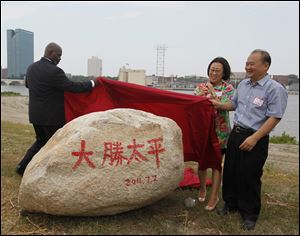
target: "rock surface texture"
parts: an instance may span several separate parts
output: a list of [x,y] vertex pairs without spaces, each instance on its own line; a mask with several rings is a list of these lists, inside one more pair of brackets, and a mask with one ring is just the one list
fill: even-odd
[[111,215],[139,208],[153,203],[169,194],[177,187],[183,176],[184,162],[181,130],[173,120],[134,109],[114,109],[103,112],[96,112],[85,115],[73,120],[57,131],[44,147],[34,157],[27,167],[20,186],[19,195],[19,203],[21,208],[30,212],[42,212],[55,215],[94,216],[99,215]]

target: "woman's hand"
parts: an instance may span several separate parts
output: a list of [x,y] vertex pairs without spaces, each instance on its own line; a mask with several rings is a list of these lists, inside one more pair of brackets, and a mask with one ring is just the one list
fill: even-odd
[[213,86],[209,81],[208,83],[207,81],[206,86],[208,89],[208,93],[212,94],[211,95],[211,98],[214,99],[219,100],[218,96],[217,96]]
[[194,95],[205,96],[207,95],[208,91],[208,89],[206,85],[202,83],[200,84],[196,87],[196,88],[194,92]]
[[209,99],[212,103],[215,108],[217,109],[221,107],[222,105],[223,104],[219,101],[215,99]]
[[207,81],[206,86],[210,91],[214,91],[213,85],[209,82],[208,83]]

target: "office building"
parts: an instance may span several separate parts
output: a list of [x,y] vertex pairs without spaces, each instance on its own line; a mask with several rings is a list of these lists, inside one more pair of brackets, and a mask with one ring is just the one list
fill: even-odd
[[102,60],[100,59],[96,56],[92,56],[92,58],[88,59],[88,76],[97,77],[101,76],[102,74]]
[[33,32],[21,29],[17,29],[13,30],[8,28],[7,33],[7,60],[8,78],[18,78],[22,79],[25,77],[28,66],[33,63],[34,59],[34,43]]
[[126,68],[123,66],[119,71],[118,80],[120,81],[137,84],[140,85],[146,86],[146,74],[145,76],[146,71],[144,70],[138,69],[140,70],[134,70]]

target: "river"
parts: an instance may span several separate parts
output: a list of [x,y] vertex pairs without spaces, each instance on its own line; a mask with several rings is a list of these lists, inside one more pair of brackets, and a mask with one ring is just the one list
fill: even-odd
[[[284,132],[290,135],[291,136],[295,136],[298,142],[299,140],[299,95],[290,95],[289,94],[287,107],[284,116],[280,122],[271,133],[270,135],[272,136],[276,135],[280,135]],[[11,91],[19,93],[22,95],[28,96],[28,89],[24,86],[1,86],[1,92],[6,91]],[[192,91],[190,91],[176,90],[175,92],[185,93],[188,94],[192,94]],[[234,112],[230,112],[230,117],[231,121],[233,120],[233,116]]]

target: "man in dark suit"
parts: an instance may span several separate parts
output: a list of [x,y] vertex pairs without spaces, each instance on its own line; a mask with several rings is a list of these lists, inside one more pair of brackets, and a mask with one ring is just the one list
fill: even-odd
[[44,146],[54,133],[66,123],[64,109],[64,91],[78,93],[91,91],[95,86],[99,85],[97,79],[84,82],[73,82],[67,78],[63,70],[56,65],[61,61],[62,51],[61,47],[55,43],[51,43],[46,46],[44,56],[38,61],[28,67],[26,75],[26,86],[29,90],[29,120],[33,125],[36,135],[36,141],[28,150],[24,157],[18,165],[15,171],[22,176],[26,168],[26,167],[36,153]]

